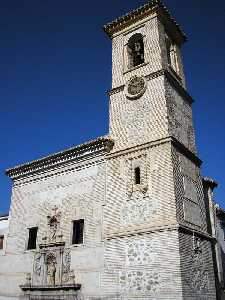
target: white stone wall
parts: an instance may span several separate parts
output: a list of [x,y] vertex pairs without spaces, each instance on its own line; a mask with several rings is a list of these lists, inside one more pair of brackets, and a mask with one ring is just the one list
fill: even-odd
[[114,151],[128,148],[146,143],[152,141],[164,138],[164,137],[168,136],[168,126],[167,111],[165,95],[164,78],[162,76],[157,78],[147,81],[147,89],[144,95],[140,98],[136,100],[128,100],[124,93],[126,92],[122,91],[111,96],[110,103],[110,135],[115,142]]
[[[176,210],[173,181],[173,173],[170,148],[170,144],[162,144],[145,150],[133,152],[115,157],[109,160],[107,166],[106,205],[104,209],[104,235],[112,235],[132,231],[137,228],[162,226],[163,225],[176,223]],[[143,184],[138,187],[133,184],[131,162],[139,158],[139,164],[141,168],[141,173],[144,178]]]
[[[4,297],[4,295],[15,296],[23,295],[18,285],[25,283],[26,273],[32,273],[34,250],[26,250],[28,238],[28,228],[38,226],[38,245],[48,230],[47,220],[47,216],[52,214],[52,210],[56,205],[61,213],[60,228],[63,234],[63,240],[66,242],[65,247],[71,249],[71,269],[75,271],[76,281],[82,285],[82,294],[97,293],[99,286],[99,281],[100,271],[104,265],[101,222],[102,218],[102,205],[104,204],[105,186],[105,163],[103,159],[92,164],[82,165],[76,163],[72,166],[50,171],[46,174],[37,175],[28,182],[20,183],[14,185],[12,199],[10,228],[8,237],[5,257],[0,257],[1,270],[0,273],[0,296]],[[80,245],[71,245],[72,221],[80,218],[84,219],[84,244]],[[10,285],[7,291],[3,290],[9,280]],[[11,263],[14,268],[9,268]]]
[[0,255],[4,255],[5,251],[6,244],[7,238],[8,233],[9,221],[8,217],[3,217],[1,218],[0,219],[0,236],[4,236],[3,247],[3,249],[0,249]]

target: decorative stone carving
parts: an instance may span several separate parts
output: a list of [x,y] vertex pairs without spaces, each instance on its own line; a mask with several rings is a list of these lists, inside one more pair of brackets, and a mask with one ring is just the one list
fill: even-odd
[[136,99],[142,96],[145,92],[147,87],[146,80],[144,77],[134,76],[135,77],[131,77],[131,78],[128,82],[125,88],[125,92],[127,97],[128,98],[132,100]]
[[151,200],[152,199],[146,198],[141,200],[139,199],[135,200],[131,200],[125,204],[121,211],[121,221],[123,225],[131,225],[137,223],[145,223],[143,222],[149,221],[149,219],[156,211],[156,203]]
[[56,281],[56,271],[57,263],[56,254],[53,252],[51,252],[46,255],[46,262],[47,280],[47,284],[50,285],[55,285]]
[[159,291],[161,282],[161,279],[159,274],[155,272],[154,273],[143,271],[124,271],[119,274],[119,282],[121,290],[125,292],[133,292],[143,294],[148,293],[155,293]]
[[68,282],[70,279],[70,277],[71,273],[70,275],[71,269],[70,271],[71,260],[71,256],[70,251],[71,250],[67,249],[64,251],[63,258],[63,270],[62,281],[64,282]]
[[[43,243],[39,244],[39,251],[35,254],[33,270],[32,283],[31,288],[37,291],[38,287],[45,288],[49,287],[58,289],[60,285],[61,287],[70,285],[75,288],[79,287],[80,285],[75,284],[75,277],[73,272],[70,268],[71,264],[71,256],[70,249],[65,248],[65,242],[62,240],[63,236],[60,230],[60,222],[61,214],[56,206],[55,208],[54,206],[52,216],[47,215],[47,223],[49,230],[46,235],[43,239]],[[21,287],[26,289],[26,285]]]
[[42,237],[43,244],[40,245],[40,247],[44,247],[43,246],[48,244],[63,243],[62,239],[63,237],[62,233],[60,229],[60,223],[61,213],[55,205],[53,209],[53,215],[51,216],[48,215],[47,217],[49,230],[43,238]]
[[140,185],[129,184],[127,190],[127,194],[130,199],[133,195],[134,198],[141,198],[145,196],[148,190],[148,186],[146,185],[138,184]]
[[41,254],[39,253],[38,252],[35,258],[34,268],[34,272],[38,275],[36,276],[40,276],[43,268],[43,261],[42,261],[43,259]]

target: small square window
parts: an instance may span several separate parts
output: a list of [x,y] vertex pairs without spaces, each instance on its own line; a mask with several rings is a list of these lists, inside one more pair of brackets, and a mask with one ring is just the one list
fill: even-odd
[[29,235],[28,239],[27,250],[37,249],[36,248],[37,235],[38,227],[31,227],[33,228],[29,228]]
[[73,221],[73,225],[72,240],[72,244],[83,244],[84,228],[84,220],[82,219],[78,220]]
[[4,237],[2,234],[0,237],[0,250],[2,250],[4,245]]

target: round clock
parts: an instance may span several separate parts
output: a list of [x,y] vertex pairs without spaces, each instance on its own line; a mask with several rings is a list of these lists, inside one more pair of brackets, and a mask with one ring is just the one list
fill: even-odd
[[130,79],[127,84],[125,90],[127,98],[132,99],[136,99],[142,96],[146,90],[147,85],[146,83],[146,79],[143,77],[135,76],[131,78]]

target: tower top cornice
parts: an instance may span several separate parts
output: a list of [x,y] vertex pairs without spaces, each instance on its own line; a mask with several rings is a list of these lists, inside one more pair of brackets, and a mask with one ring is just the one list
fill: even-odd
[[178,24],[172,16],[169,11],[166,7],[161,0],[149,0],[145,5],[141,6],[136,9],[131,11],[126,14],[103,26],[104,30],[110,38],[116,33],[120,31],[134,23],[145,18],[151,14],[156,13],[162,22],[168,28],[172,31],[178,41],[181,43],[185,42],[187,39],[186,35]]

